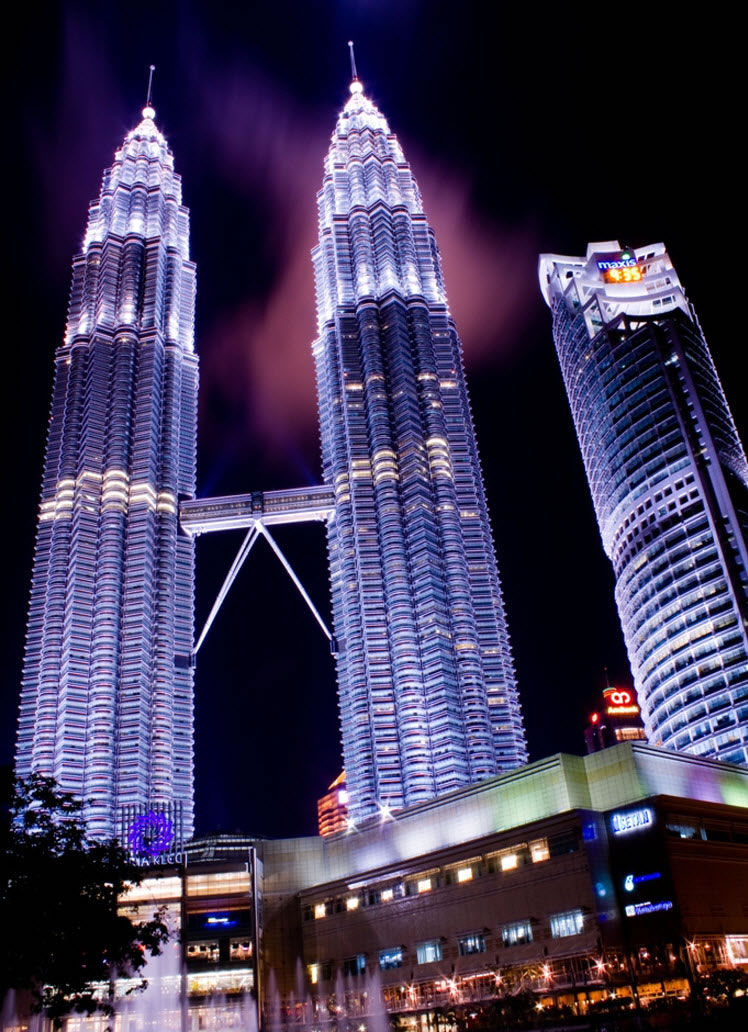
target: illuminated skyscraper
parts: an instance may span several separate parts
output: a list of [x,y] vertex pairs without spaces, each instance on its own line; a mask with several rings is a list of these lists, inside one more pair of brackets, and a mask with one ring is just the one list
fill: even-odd
[[165,813],[189,836],[193,822],[193,675],[192,671],[194,544],[178,527],[178,499],[194,496],[198,365],[193,343],[195,269],[189,258],[189,224],[171,154],[148,106],[141,122],[127,137],[103,179],[100,197],[91,204],[82,252],[75,258],[66,334],[55,355],[55,375],[36,544],[22,691],[16,765],[19,776],[35,771],[55,777],[61,786],[86,801],[87,827],[99,838],[123,833],[123,814],[151,809]]
[[463,367],[460,341],[448,308],[436,240],[425,216],[416,181],[388,124],[354,78],[349,99],[339,117],[325,163],[323,186],[318,196],[320,239],[314,253],[319,335],[313,347],[316,364],[324,479],[335,491],[335,510],[327,524],[344,760],[353,819],[357,820],[427,800],[451,789],[481,781],[524,762],[527,755],[509,641]]
[[648,737],[653,744],[736,763],[748,763],[748,464],[702,332],[662,243],[627,251],[614,241],[589,245],[586,258],[541,255],[539,273],[542,292],[553,313],[553,333],[605,551],[615,568],[617,605]]

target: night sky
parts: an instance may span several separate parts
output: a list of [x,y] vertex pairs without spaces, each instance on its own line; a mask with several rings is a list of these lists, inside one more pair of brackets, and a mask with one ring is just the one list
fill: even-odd
[[[201,362],[198,493],[203,496],[320,482],[312,351],[315,323],[311,260],[323,158],[350,79],[346,41],[352,37],[365,90],[385,114],[415,172],[441,249],[451,307],[461,334],[532,760],[560,751],[583,752],[583,726],[602,689],[606,665],[614,682],[631,683],[613,599],[613,577],[598,534],[537,279],[537,253],[583,254],[589,240],[616,239],[632,247],[663,240],[698,313],[744,441],[748,412],[741,362],[745,363],[741,241],[744,172],[736,130],[743,117],[738,43],[724,39],[727,26],[641,5],[444,5],[428,0],[282,0],[229,6],[191,2],[26,4],[15,9],[22,27],[6,43],[3,192],[6,266],[3,401],[9,419],[4,452],[1,764],[11,762],[36,517],[55,349],[63,334],[72,255],[80,248],[89,203],[126,132],[140,120],[150,62],[156,65],[154,105],[183,180],[198,271],[197,346]],[[247,562],[200,653],[196,678],[196,782],[198,832],[239,829],[268,836],[314,833],[317,800],[341,766],[333,663],[326,640],[278,562],[261,542]],[[324,529],[309,525],[278,529],[277,538],[323,613],[329,611]],[[240,532],[200,538],[197,555],[197,624],[200,629],[241,539]]]

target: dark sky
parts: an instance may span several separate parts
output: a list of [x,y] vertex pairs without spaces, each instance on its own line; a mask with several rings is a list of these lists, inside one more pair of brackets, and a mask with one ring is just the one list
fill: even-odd
[[[727,26],[641,5],[566,5],[440,4],[431,0],[282,0],[229,6],[183,2],[27,5],[16,9],[22,27],[6,43],[4,215],[9,290],[5,298],[3,404],[9,417],[4,456],[3,672],[0,763],[12,757],[26,609],[54,352],[63,332],[72,254],[80,247],[88,204],[125,133],[140,119],[149,62],[157,66],[154,96],[158,124],[169,140],[192,218],[192,255],[198,266],[197,343],[201,364],[198,494],[219,494],[318,482],[319,466],[311,345],[315,332],[311,261],[322,162],[349,80],[346,40],[355,39],[360,78],[397,133],[415,172],[441,248],[450,303],[465,345],[468,375],[532,758],[583,748],[583,725],[601,690],[605,665],[616,682],[631,682],[612,595],[612,576],[600,542],[553,348],[549,315],[537,287],[537,253],[583,254],[588,240],[619,239],[632,247],[663,239],[699,315],[740,429],[746,432],[745,332],[734,317],[743,293],[740,242],[744,171],[736,149],[744,95],[737,42],[725,38]],[[316,825],[315,800],[341,768],[334,674],[327,643],[275,559],[261,543],[252,554],[200,653],[196,683],[196,754],[198,831],[242,829],[267,835],[312,833]],[[276,535],[321,609],[329,606],[323,527],[282,528]],[[241,538],[240,534],[202,538],[198,546],[198,624],[200,628]]]

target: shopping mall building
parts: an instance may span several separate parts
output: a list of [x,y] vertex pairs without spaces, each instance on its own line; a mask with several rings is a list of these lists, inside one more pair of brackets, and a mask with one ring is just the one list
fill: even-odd
[[[582,757],[560,754],[338,836],[277,840],[222,836],[189,844],[182,865],[153,868],[125,902],[133,913],[150,914],[155,905],[166,905],[181,936],[182,961],[146,992],[172,993],[183,1009],[183,1028],[214,1028],[220,1010],[224,1027],[252,1027],[259,1007],[258,1024],[272,1029],[292,1025],[320,1028],[344,1015],[372,1028],[386,1028],[385,1010],[414,1028],[432,1025],[435,1017],[530,989],[540,1007],[567,1005],[578,1014],[614,995],[645,1006],[659,996],[687,996],[696,976],[716,967],[748,966],[748,772],[744,768],[664,751],[634,741]],[[91,1027],[73,1018],[68,1031]]]

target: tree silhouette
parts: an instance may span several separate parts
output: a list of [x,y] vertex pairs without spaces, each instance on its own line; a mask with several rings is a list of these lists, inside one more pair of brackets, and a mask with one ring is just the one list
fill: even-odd
[[0,927],[3,931],[0,949],[0,1006],[10,989],[30,995],[32,1010],[45,1012],[59,1028],[63,1017],[73,1011],[89,1013],[99,1010],[110,1013],[115,977],[138,975],[150,954],[158,954],[169,933],[158,912],[148,921],[136,924],[118,910],[118,899],[127,885],[140,882],[142,872],[115,842],[94,842],[86,836],[80,800],[60,790],[54,780],[37,774],[14,782],[0,818],[0,858],[3,868],[0,880]]

